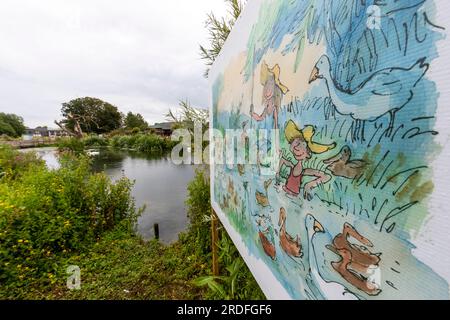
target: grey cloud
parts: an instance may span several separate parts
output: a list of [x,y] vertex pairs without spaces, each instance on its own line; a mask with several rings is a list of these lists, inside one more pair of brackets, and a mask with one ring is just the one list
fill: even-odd
[[206,13],[213,11],[221,13],[225,12],[223,0],[204,0],[186,1],[172,0],[160,1],[138,0],[126,2],[116,2],[97,0],[62,1],[58,0],[2,0],[0,4],[0,38],[2,45],[0,52],[0,111],[17,113],[25,118],[27,125],[52,125],[53,120],[59,117],[61,103],[77,97],[94,96],[108,101],[118,106],[123,112],[132,111],[142,113],[149,122],[161,121],[170,107],[176,107],[179,99],[189,99],[193,105],[208,107],[208,94],[207,81],[203,77],[204,66],[198,55],[198,44],[206,42],[208,36],[203,23]]

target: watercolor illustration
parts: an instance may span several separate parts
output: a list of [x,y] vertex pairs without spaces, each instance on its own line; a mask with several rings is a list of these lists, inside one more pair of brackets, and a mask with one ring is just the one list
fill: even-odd
[[[241,130],[239,144],[246,146],[245,158],[255,155],[257,163],[211,164],[213,206],[240,250],[266,295],[275,298],[281,297],[272,291],[275,284],[292,299],[449,299],[448,279],[435,270],[434,266],[416,256],[418,239],[428,221],[435,213],[430,207],[430,198],[435,189],[432,161],[442,149],[435,139],[440,133],[435,129],[439,92],[430,70],[439,56],[436,44],[446,40],[446,31],[436,17],[436,0],[387,1],[367,0],[316,0],[300,1],[278,0],[250,0],[210,74],[212,97],[211,125],[224,135],[228,129]],[[249,142],[248,133],[265,129],[277,131],[276,135],[264,137],[253,144]],[[443,254],[442,247],[431,247],[429,254]],[[269,152],[277,157],[264,157]]]

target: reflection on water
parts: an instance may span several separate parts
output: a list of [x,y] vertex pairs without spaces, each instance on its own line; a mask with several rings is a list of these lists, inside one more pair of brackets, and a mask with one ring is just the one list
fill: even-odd
[[58,169],[60,166],[58,159],[56,155],[56,148],[52,147],[45,147],[41,148],[23,149],[22,148],[21,152],[36,152],[37,155],[46,162],[47,167],[50,169]]
[[[158,222],[161,242],[170,243],[177,240],[179,233],[185,230],[188,223],[185,205],[187,194],[187,184],[193,179],[195,170],[192,165],[174,165],[171,161],[169,156],[150,156],[128,151],[123,151],[107,149],[100,149],[98,155],[93,156],[93,170],[97,172],[104,172],[115,181],[123,176],[135,181],[132,194],[136,201],[136,206],[139,208],[145,205],[146,209],[138,220],[138,232],[145,240],[154,237],[153,224]],[[50,168],[55,168],[59,166],[54,148],[33,149],[44,159]]]
[[137,207],[147,206],[138,221],[138,231],[146,240],[153,237],[153,223],[159,223],[160,238],[162,242],[169,243],[177,240],[179,233],[185,230],[188,223],[185,204],[187,193],[187,185],[192,179],[194,175],[194,167],[189,165],[176,166],[172,163],[169,156],[162,156],[153,157],[134,152],[103,149],[98,156],[93,158],[93,169],[98,172],[103,171],[114,180],[124,176],[135,181],[133,192]]

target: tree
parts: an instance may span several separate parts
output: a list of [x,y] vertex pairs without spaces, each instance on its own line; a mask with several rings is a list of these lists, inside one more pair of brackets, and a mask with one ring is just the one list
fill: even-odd
[[209,47],[200,46],[200,52],[201,58],[205,60],[208,67],[204,74],[205,77],[208,77],[209,71],[209,66],[212,65],[219,54],[235,23],[242,11],[245,2],[238,0],[225,0],[229,8],[228,12],[230,17],[217,18],[213,13],[208,14],[205,23],[205,25],[208,30],[210,36],[209,41]]
[[122,121],[123,115],[118,110],[118,108],[109,103],[96,98],[88,97],[83,98],[78,98],[62,104],[61,113],[62,111],[63,120],[59,122],[55,121],[56,124],[64,130],[74,136],[81,137],[85,133],[95,133],[100,134],[109,132],[118,129],[122,126]]
[[12,137],[20,137],[23,133],[24,135],[25,131],[26,127],[25,127],[23,118],[14,114],[12,114],[0,113],[0,135],[6,135]]
[[132,112],[128,112],[124,120],[124,124],[125,128],[130,129],[139,128],[140,130],[144,130],[148,129],[149,126],[141,114],[137,113],[138,114],[133,114]]
[[170,109],[166,117],[167,120],[175,122],[175,128],[183,128],[188,129],[192,134],[194,131],[194,124],[198,123],[202,124],[203,131],[208,127],[209,119],[209,115],[208,110],[192,107],[189,101],[185,100],[186,101],[180,101],[178,111],[175,112]]
[[99,134],[103,133],[107,133],[122,127],[123,119],[123,113],[119,112],[118,108],[108,103],[104,103],[103,108],[98,110],[97,111],[96,122],[97,120],[98,127],[93,127],[93,132]]

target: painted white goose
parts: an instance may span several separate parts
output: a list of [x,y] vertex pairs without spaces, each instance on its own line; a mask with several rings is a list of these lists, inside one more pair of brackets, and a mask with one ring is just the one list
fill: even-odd
[[359,300],[355,295],[348,291],[348,289],[341,285],[335,282],[329,282],[324,280],[320,274],[315,250],[313,242],[315,235],[320,232],[324,233],[325,231],[323,227],[312,215],[308,214],[305,219],[305,224],[309,243],[309,247],[310,273],[312,280],[322,296],[326,299],[331,300]]
[[330,61],[328,55],[323,55],[316,64],[310,76],[309,84],[318,79],[324,79],[331,99],[338,113],[345,115],[349,115],[354,119],[358,121],[362,121],[362,129],[366,120],[373,121],[387,114],[391,115],[389,125],[386,131],[386,137],[392,134],[395,118],[395,113],[409,103],[412,99],[414,94],[413,89],[422,78],[429,68],[429,64],[425,62],[425,58],[419,59],[415,64],[408,68],[395,67],[383,69],[374,73],[353,90],[344,89],[332,77]]

